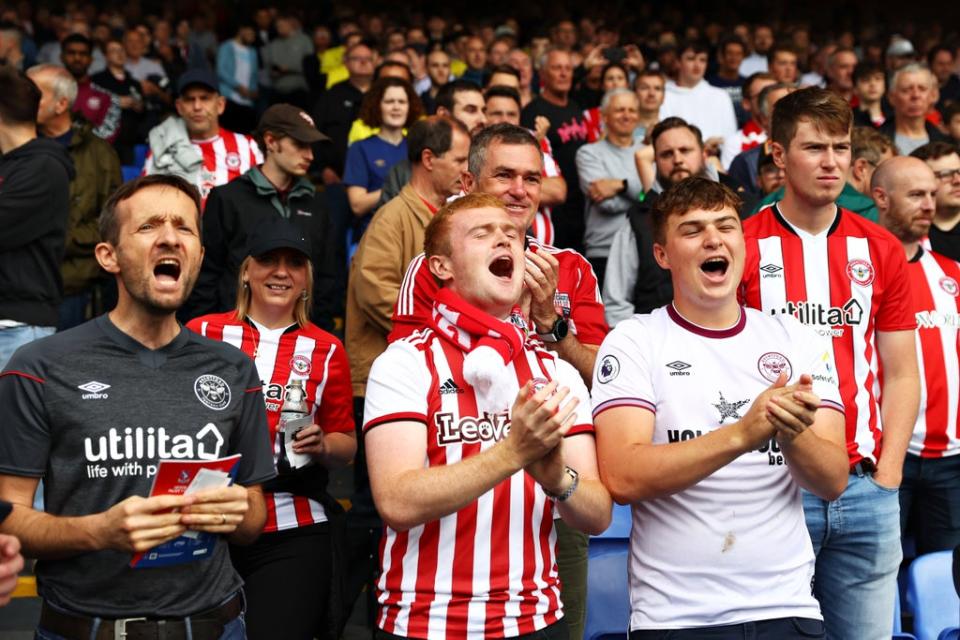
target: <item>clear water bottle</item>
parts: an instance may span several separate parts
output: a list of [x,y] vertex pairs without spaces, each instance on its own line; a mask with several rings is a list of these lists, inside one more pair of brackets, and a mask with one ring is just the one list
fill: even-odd
[[310,423],[304,389],[302,380],[292,380],[287,387],[285,398],[281,411],[277,430],[282,443],[279,466],[286,468],[286,469],[303,467],[310,457],[295,453],[292,447],[297,432],[306,427]]

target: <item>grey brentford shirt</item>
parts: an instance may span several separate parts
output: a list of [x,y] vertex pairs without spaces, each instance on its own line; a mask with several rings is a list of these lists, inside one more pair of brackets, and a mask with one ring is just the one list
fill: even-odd
[[[238,453],[243,454],[235,481],[243,486],[261,483],[275,475],[260,382],[251,359],[228,344],[212,341],[184,329],[170,344],[155,350],[145,348],[102,316],[71,330],[28,344],[16,352],[0,378],[0,405],[5,413],[0,436],[0,474],[44,478],[46,512],[60,516],[81,516],[101,512],[133,495],[147,496],[160,459],[215,459]],[[79,613],[110,618],[143,616],[182,617],[217,606],[243,584],[230,562],[225,538],[220,537],[210,557],[171,567],[130,569],[130,553],[109,550],[38,562],[37,569],[40,596],[56,605]]]

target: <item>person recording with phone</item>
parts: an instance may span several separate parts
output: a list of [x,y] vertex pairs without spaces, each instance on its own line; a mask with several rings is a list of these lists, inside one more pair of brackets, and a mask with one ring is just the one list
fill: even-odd
[[[341,573],[334,568],[338,557],[337,531],[342,508],[326,491],[328,470],[350,464],[356,451],[349,366],[341,341],[308,321],[313,272],[309,244],[299,229],[283,220],[269,220],[257,226],[249,237],[247,256],[240,265],[236,308],[225,313],[205,315],[188,322],[188,328],[207,337],[235,345],[254,360],[263,386],[271,441],[279,476],[263,486],[268,516],[261,536],[252,546],[231,548],[232,561],[243,578],[248,607],[246,619],[249,638],[309,639],[338,633],[337,608],[326,606],[337,592],[336,583]],[[300,399],[312,423],[295,432],[284,428],[285,402]]]

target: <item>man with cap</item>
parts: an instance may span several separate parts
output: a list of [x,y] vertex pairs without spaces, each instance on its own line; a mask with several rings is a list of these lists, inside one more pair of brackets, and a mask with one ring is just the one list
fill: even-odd
[[238,269],[246,255],[249,236],[263,219],[285,220],[299,228],[310,242],[313,273],[312,307],[309,311],[310,320],[326,329],[330,328],[335,302],[341,298],[334,291],[335,248],[325,198],[317,192],[306,175],[313,158],[312,143],[329,140],[318,131],[309,115],[303,109],[282,102],[265,110],[255,133],[256,143],[266,152],[262,165],[252,167],[232,182],[215,188],[209,194],[203,219],[203,241],[206,253],[196,287],[182,318],[232,309],[235,302]]
[[218,121],[226,106],[225,98],[219,93],[218,80],[211,72],[198,68],[189,70],[180,76],[175,106],[179,117],[171,117],[152,129],[149,134],[150,150],[143,171],[143,175],[158,174],[180,175],[199,188],[203,205],[214,187],[224,185],[263,162],[263,157],[257,143],[249,136],[222,129]]

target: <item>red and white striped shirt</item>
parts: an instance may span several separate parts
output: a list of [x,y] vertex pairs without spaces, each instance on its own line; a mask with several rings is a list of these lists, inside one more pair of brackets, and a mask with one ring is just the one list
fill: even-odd
[[829,229],[815,236],[795,228],[785,220],[774,204],[744,222],[746,258],[740,298],[746,305],[772,314],[789,313],[832,339],[832,355],[838,374],[842,400],[845,408],[847,449],[852,465],[866,457],[877,462],[881,452],[882,429],[878,401],[878,358],[875,347],[875,331],[913,330],[917,325],[911,312],[904,253],[900,242],[884,228],[839,207],[837,217]]
[[[210,191],[215,187],[223,185],[245,173],[251,168],[262,164],[265,159],[252,137],[221,128],[218,135],[208,140],[191,140],[193,144],[202,155],[203,161],[196,184],[200,192],[202,206],[204,206]],[[152,151],[147,156],[142,174],[149,175],[155,172],[153,164]]]
[[[541,205],[537,211],[531,226],[531,233],[540,243],[550,245],[554,241],[555,229],[552,220],[552,208]],[[545,136],[541,142],[541,148],[543,152],[543,165],[542,174],[545,178],[561,176],[561,170],[549,150],[549,141]]]
[[[604,309],[596,277],[589,262],[579,253],[570,249],[559,249],[542,243],[528,236],[528,246],[551,253],[559,262],[559,276],[554,301],[557,310],[568,322],[570,329],[581,343],[599,346],[609,330],[604,317]],[[425,256],[421,253],[411,261],[403,278],[392,318],[393,329],[387,338],[389,342],[408,336],[427,325],[439,287],[429,269]]]
[[[403,532],[385,527],[380,549],[381,573],[377,586],[378,626],[390,634],[425,639],[508,637],[531,633],[558,621],[562,616],[555,552],[554,504],[527,472],[520,470],[459,511]],[[426,466],[451,465],[489,449],[509,433],[509,407],[495,407],[464,380],[462,372],[464,353],[428,329],[391,344],[373,364],[366,389],[364,432],[398,422],[418,422],[426,425]],[[555,378],[580,400],[574,425],[566,436],[593,433],[587,390],[573,367],[528,339],[523,354],[505,367],[504,374],[516,384],[515,395],[528,380],[548,381]]]
[[941,255],[920,248],[918,256],[908,262],[907,269],[912,306],[918,325],[916,338],[921,387],[920,409],[908,450],[910,454],[927,458],[937,458],[960,454],[960,353],[958,338],[960,322],[960,263]]
[[[348,362],[342,343],[332,335],[311,324],[304,329],[295,324],[285,329],[270,330],[250,322],[239,322],[234,311],[203,316],[188,322],[187,328],[208,338],[232,344],[254,359],[262,382],[275,465],[279,459],[283,443],[282,435],[277,429],[287,386],[294,380],[303,380],[308,410],[324,433],[353,433],[352,392]],[[328,521],[323,507],[318,501],[284,492],[264,492],[267,511],[267,520],[263,531],[268,533],[307,526]]]

